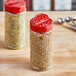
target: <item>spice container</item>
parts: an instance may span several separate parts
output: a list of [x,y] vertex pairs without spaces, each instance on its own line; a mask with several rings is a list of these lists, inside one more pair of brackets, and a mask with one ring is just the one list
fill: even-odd
[[51,65],[52,59],[51,55],[52,49],[51,45],[52,47],[52,31],[51,33],[52,29],[52,25],[53,21],[48,17],[48,15],[42,13],[35,16],[35,17],[31,19],[30,24],[30,39],[31,45],[30,43],[31,47],[31,57],[30,55],[31,66],[33,69],[41,71],[49,69]]
[[26,5],[24,0],[6,0],[5,5],[5,44],[7,48],[13,49],[17,49],[21,48],[25,46],[25,25],[26,21],[25,23],[26,16],[25,18],[26,12]]

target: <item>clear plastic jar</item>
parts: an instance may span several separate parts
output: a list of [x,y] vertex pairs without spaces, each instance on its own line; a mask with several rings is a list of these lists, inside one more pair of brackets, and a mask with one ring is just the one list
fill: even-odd
[[13,49],[17,49],[21,48],[25,46],[25,24],[26,26],[25,22],[26,24],[26,19],[25,14],[26,16],[26,11],[25,6],[26,6],[24,1],[18,0],[7,0],[5,3],[5,46],[8,48]]
[[[34,23],[37,21],[33,18],[30,22],[30,27],[31,31],[30,29],[30,35],[31,49],[31,54],[30,58],[31,62],[31,66],[33,69],[41,71],[49,69],[51,67],[52,59],[51,55],[52,51],[52,20],[48,18],[48,20],[43,20],[41,21],[40,19],[41,22]],[[46,14],[39,14],[38,17],[39,18],[43,15],[45,15],[44,18],[45,18]],[[48,27],[49,25],[49,29]]]

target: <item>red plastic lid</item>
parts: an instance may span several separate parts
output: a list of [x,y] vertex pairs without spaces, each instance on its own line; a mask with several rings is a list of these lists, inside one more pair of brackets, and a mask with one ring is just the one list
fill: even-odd
[[10,13],[20,13],[25,11],[26,6],[26,2],[23,0],[6,0],[5,3],[5,11],[9,12]]
[[30,29],[35,32],[42,33],[47,32],[51,30],[52,30],[52,23],[53,23],[52,19],[49,18],[48,15],[41,13],[35,16],[35,17],[30,20]]

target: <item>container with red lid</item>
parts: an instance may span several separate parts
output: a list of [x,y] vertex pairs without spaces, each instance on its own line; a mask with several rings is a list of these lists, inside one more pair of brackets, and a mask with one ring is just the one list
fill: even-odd
[[51,67],[52,57],[51,58],[52,46],[51,48],[52,44],[52,26],[53,22],[52,19],[49,18],[48,15],[44,14],[45,13],[41,13],[35,16],[35,17],[30,20],[30,41],[31,45],[30,43],[31,49],[31,57],[30,55],[31,66],[33,69],[41,71],[49,69]]
[[13,49],[17,49],[21,48],[25,46],[25,30],[26,16],[26,2],[23,0],[6,0],[5,3],[5,44],[7,48]]

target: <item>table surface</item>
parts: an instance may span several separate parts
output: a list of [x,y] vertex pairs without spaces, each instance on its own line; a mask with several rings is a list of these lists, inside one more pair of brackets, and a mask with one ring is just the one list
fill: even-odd
[[69,16],[73,17],[76,16],[76,12],[75,11],[73,12],[69,11],[65,12],[66,11],[60,12],[48,12],[50,11],[46,12],[47,11],[41,13],[45,13],[48,14],[50,18],[52,18],[54,22],[53,26],[53,30],[52,45],[52,59],[53,57],[52,64],[51,69],[50,69],[47,71],[41,72],[35,71],[30,68],[30,48],[29,43],[30,45],[29,40],[29,20],[37,14],[42,12],[27,12],[26,25],[26,44],[25,48],[18,50],[12,50],[5,48],[4,43],[4,12],[0,12],[0,76],[26,76],[24,75],[31,76],[76,76],[76,31],[72,29],[68,26],[66,24],[62,25],[56,24],[56,21],[58,17],[61,17],[66,18],[64,17]]

